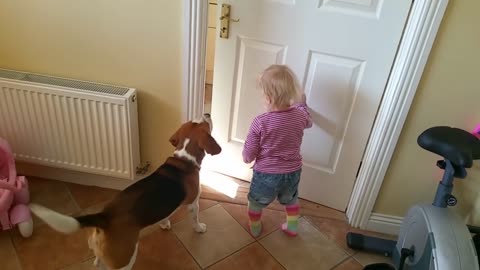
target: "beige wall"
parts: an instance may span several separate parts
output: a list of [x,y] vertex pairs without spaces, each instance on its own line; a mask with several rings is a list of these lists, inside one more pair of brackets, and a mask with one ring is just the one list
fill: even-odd
[[2,0],[0,4],[0,67],[121,85],[133,87],[139,89],[139,113],[142,162],[148,160],[154,165],[158,164],[173,151],[167,139],[181,121],[181,58],[183,27],[183,1],[174,0],[150,1],[136,1],[114,0],[93,1],[33,0],[26,1]]
[[[429,60],[396,150],[382,187],[374,211],[381,213],[402,216],[412,204],[420,202],[431,202],[441,171],[434,166],[438,157],[420,148],[416,142],[417,137],[423,130],[435,125],[448,125],[471,130],[480,119],[480,71],[479,67],[480,59],[480,17],[477,13],[480,9],[480,1],[473,0],[451,1],[447,10]],[[480,223],[480,200],[477,196],[480,189],[480,166],[476,165],[470,172],[468,179],[458,181],[455,192],[461,203],[457,209],[471,222]]]
[[[172,150],[167,140],[179,123],[181,116],[181,73],[182,21],[182,1],[115,1],[111,0],[93,1],[32,0],[28,1],[2,0],[0,4],[0,67],[136,87],[139,91],[139,111],[142,160],[150,160],[155,165],[160,163]],[[409,115],[374,211],[386,214],[403,215],[410,205],[417,202],[430,202],[440,173],[434,166],[437,157],[419,148],[416,143],[417,136],[425,129],[434,125],[452,125],[469,129],[480,120],[480,75],[478,67],[480,60],[480,37],[478,33],[480,1],[473,0],[451,1]],[[480,201],[475,198],[480,188],[480,169],[477,165],[471,172],[469,179],[457,184],[457,192],[463,200],[460,208],[463,214],[478,222],[480,218],[470,213],[480,213]]]

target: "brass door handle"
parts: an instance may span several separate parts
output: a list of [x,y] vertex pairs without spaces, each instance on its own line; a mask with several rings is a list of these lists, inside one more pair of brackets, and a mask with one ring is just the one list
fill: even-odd
[[220,26],[220,38],[228,39],[229,35],[230,21],[234,22],[238,22],[241,20],[239,19],[234,19],[230,18],[230,15],[231,5],[227,4],[222,4],[221,14],[220,21],[221,21]]
[[228,21],[228,19],[233,22],[238,22],[241,20],[239,19],[233,19],[228,17],[230,16],[222,16],[218,19],[222,20],[227,19]]

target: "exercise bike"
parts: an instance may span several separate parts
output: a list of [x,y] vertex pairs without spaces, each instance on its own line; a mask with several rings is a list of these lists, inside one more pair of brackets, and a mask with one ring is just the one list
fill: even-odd
[[[347,235],[347,245],[353,249],[379,253],[392,258],[393,265],[389,264],[375,264],[367,266],[363,269],[432,270],[479,270],[479,262],[475,247],[480,245],[480,228],[466,225],[458,215],[447,207],[457,205],[457,200],[452,194],[454,178],[464,179],[467,174],[466,168],[471,168],[474,160],[480,159],[480,140],[472,134],[463,130],[455,128],[441,126],[428,129],[417,138],[418,144],[424,149],[442,156],[443,160],[437,161],[437,166],[445,171],[437,189],[433,204],[415,205],[409,210],[402,223],[397,241],[383,239],[350,232]],[[472,239],[472,233],[477,234]]]

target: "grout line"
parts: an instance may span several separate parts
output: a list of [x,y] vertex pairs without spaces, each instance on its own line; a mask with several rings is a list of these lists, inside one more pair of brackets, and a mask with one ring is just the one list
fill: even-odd
[[217,261],[209,265],[204,268],[205,269],[215,265],[227,259],[237,253],[245,249],[254,244],[255,244],[256,241],[249,243],[246,245],[240,248],[235,250],[231,253],[228,254],[224,257],[223,257]]
[[[264,247],[260,241],[261,240],[266,237],[278,231],[279,230],[277,227],[277,229],[273,231],[262,236],[263,237],[256,238],[250,235],[250,234],[247,230],[248,235],[255,240],[253,242],[242,248],[243,249],[244,249],[251,245],[255,243],[257,243],[265,250],[266,250],[269,255],[284,269],[286,269],[268,250]],[[235,221],[244,231],[246,231],[244,227],[231,215],[230,214],[221,204],[220,205]],[[234,254],[233,252],[232,254],[228,255],[228,257]],[[241,250],[241,249],[235,252],[235,253]]]
[[9,234],[8,237],[10,241],[12,247],[15,254],[16,260],[18,265],[20,269],[21,270],[23,270],[23,266],[20,259],[17,249],[17,248],[13,239],[13,236],[11,232],[6,232]]
[[[260,237],[256,237],[256,238],[251,235],[250,232],[243,227],[238,220],[237,220],[231,215],[230,214],[222,205],[222,203],[219,203],[220,206],[236,221],[250,236],[251,237],[256,241],[254,242],[258,242],[264,238],[279,230],[279,228],[276,229],[268,233],[264,234],[263,233]],[[277,210],[269,209],[267,210],[271,210],[279,212],[284,212]],[[241,204],[240,204],[240,205],[245,206]],[[234,204],[237,205],[239,205],[238,204]],[[225,203],[224,201],[223,203]],[[281,224],[280,225],[281,227]]]
[[204,269],[193,255],[188,249],[177,235],[173,230],[173,225],[172,228],[167,231],[169,231],[173,234],[175,238],[190,256],[194,261],[200,269]]
[[314,224],[308,220],[305,216],[303,216],[303,220],[309,224],[316,230],[324,237],[326,238],[326,240],[338,248],[342,251],[349,257],[353,256],[346,250],[341,246],[333,239],[332,239],[327,235],[319,228]]
[[259,242],[265,238],[276,232],[280,230],[280,228],[278,228],[270,232],[263,235],[257,239],[258,241]]
[[334,270],[338,267],[342,265],[342,264],[346,262],[352,258],[352,256],[350,256],[346,258],[335,265],[329,270]]
[[[70,267],[79,265],[85,263],[94,258],[95,255],[92,255],[92,257],[90,257],[82,261],[70,264],[64,267],[58,269],[60,270],[64,270],[70,268]],[[93,266],[93,263],[92,264]]]
[[199,200],[201,199],[210,201],[215,202],[216,202],[216,203],[212,205],[207,207],[208,208],[205,208],[198,212],[201,212],[205,210],[209,209],[215,206],[220,204],[222,202],[220,202],[216,200],[207,199],[201,198],[201,194]]
[[[85,209],[80,208],[79,204],[78,204],[73,195],[71,192],[70,188],[64,183],[61,184],[66,188],[67,192],[72,200],[74,204],[79,212],[83,211]],[[71,213],[74,214],[76,213]]]
[[[283,265],[269,250],[259,241],[258,240],[259,245],[276,261],[282,268],[286,270],[286,266]],[[278,229],[274,231],[267,235],[273,234],[271,233],[276,232],[280,229]]]
[[[183,221],[190,215],[188,209],[188,205],[180,205],[178,209],[181,207],[183,207],[187,208],[187,212],[186,213],[182,218],[175,222],[171,222],[172,228],[174,224],[177,224]],[[201,210],[199,208],[199,213],[200,213],[213,207],[217,205],[220,205],[220,202],[215,200],[206,199],[202,198],[199,199],[201,199],[208,200],[216,203],[212,205]],[[178,211],[177,209],[176,211]]]
[[[339,218],[333,217],[332,217],[328,215],[324,215],[306,214],[302,214],[302,206],[300,212],[300,213],[302,216],[306,216],[310,217],[326,219],[330,220],[346,222],[347,221]],[[247,203],[238,202],[234,201],[213,199],[202,197],[203,199],[216,201],[220,203],[225,203],[237,205],[247,205]],[[265,209],[278,212],[282,212],[285,210],[281,209],[283,210],[272,208],[267,208],[269,207],[265,208]]]
[[363,267],[366,267],[362,264],[364,263],[361,263],[356,257],[355,259],[355,255],[353,255],[350,257]]
[[240,223],[240,222],[235,219],[219,202],[219,205],[233,220],[249,235],[249,237],[253,239],[255,243],[256,239],[256,238],[251,235],[250,232],[245,229]]
[[[238,251],[239,250],[235,250],[233,253],[226,255],[227,256],[221,258],[217,261],[209,265],[208,265],[204,268],[203,268],[197,260],[184,244],[174,231],[173,228],[174,223],[173,225],[172,223],[172,227],[170,230],[174,235],[175,237],[180,243],[191,257],[199,267],[200,269],[205,269],[227,258]],[[222,209],[229,214],[220,204],[217,200],[217,204],[211,206],[205,209],[204,209],[197,214],[199,214],[204,211],[217,205],[218,205],[223,208]],[[177,222],[176,224],[180,223],[180,222],[185,220],[185,218],[181,219],[183,220]],[[235,219],[234,220],[238,223]],[[248,243],[247,247],[249,245]],[[213,201],[215,200],[210,200]]]
[[201,268],[204,269],[205,269],[214,265],[228,258],[238,252],[257,242],[255,238],[252,236],[251,236],[249,232],[245,230],[245,228],[228,212],[220,203],[216,204],[223,209],[237,224],[240,228],[244,230],[253,241],[246,244],[246,245],[234,250],[230,253],[221,258],[217,261],[211,264],[206,266],[206,268]]

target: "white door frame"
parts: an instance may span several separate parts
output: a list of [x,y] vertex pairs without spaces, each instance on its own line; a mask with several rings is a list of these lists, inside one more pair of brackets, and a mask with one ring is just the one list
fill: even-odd
[[[414,0],[411,10],[391,72],[364,155],[363,162],[350,199],[346,214],[351,226],[365,229],[372,215],[373,208],[397,143],[430,52],[449,0]],[[206,45],[208,12],[208,0],[184,0],[184,23],[183,78],[183,120],[191,120],[203,114],[203,101],[204,97]]]

